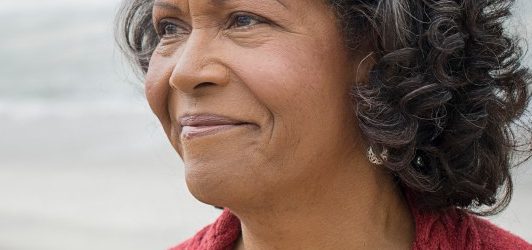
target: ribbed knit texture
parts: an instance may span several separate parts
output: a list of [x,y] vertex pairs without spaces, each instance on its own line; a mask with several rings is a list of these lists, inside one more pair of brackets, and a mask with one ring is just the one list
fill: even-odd
[[241,232],[240,220],[227,209],[224,209],[223,213],[219,216],[215,222],[205,227],[201,230],[193,237],[175,247],[174,247],[169,250],[233,250],[235,244],[239,237]]
[[[463,250],[532,250],[532,245],[520,238],[506,231],[483,219],[459,209],[449,209],[443,212],[428,212],[419,210],[410,202],[410,210],[415,220],[416,232],[416,236],[413,245],[413,250]],[[193,237],[169,250],[232,250],[241,233],[241,227],[239,219],[226,208],[219,218],[212,224],[207,226],[200,231]]]

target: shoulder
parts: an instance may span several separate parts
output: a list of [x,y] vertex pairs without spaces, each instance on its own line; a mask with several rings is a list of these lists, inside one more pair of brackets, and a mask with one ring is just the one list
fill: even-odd
[[240,222],[236,216],[231,213],[228,209],[224,209],[221,215],[217,218],[215,222],[205,227],[196,233],[194,236],[174,247],[170,248],[170,250],[201,250],[205,249],[214,250],[228,250],[232,248],[234,244],[240,236]]
[[416,240],[414,244],[414,249],[464,249],[487,250],[500,250],[519,249],[532,250],[532,245],[521,238],[499,227],[484,219],[460,209],[449,209],[441,212],[416,212],[414,215],[416,222]]
[[482,249],[528,249],[528,250],[532,249],[532,245],[527,242],[523,239],[515,235],[510,232],[499,227],[484,219],[477,217],[473,215],[467,215],[471,216],[478,229],[479,234],[481,237]]

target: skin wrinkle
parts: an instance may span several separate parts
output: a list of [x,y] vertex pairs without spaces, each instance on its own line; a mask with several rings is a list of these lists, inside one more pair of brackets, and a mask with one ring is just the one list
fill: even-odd
[[[270,21],[275,18],[275,22],[271,24],[273,26],[279,29],[280,31],[289,32],[296,34],[298,33],[297,31],[289,30],[286,28],[294,24],[290,23],[293,22],[293,17],[287,18],[282,15],[288,11],[289,9],[286,4],[281,4],[286,8],[276,9],[278,8],[272,9],[272,5],[266,3],[269,1],[259,1],[261,2],[256,2],[251,5],[247,4],[246,6],[251,6],[254,11],[259,10],[257,14],[262,14],[267,15],[263,17],[270,19]],[[165,9],[171,12],[175,15],[180,17],[187,16],[189,12],[183,12],[179,6],[170,2],[161,0],[156,2],[155,7],[158,7],[160,9]],[[219,15],[226,11],[228,12],[236,10],[237,8],[241,8],[240,5],[244,4],[249,3],[249,1],[241,1],[241,3],[238,1],[234,1],[231,5],[229,4],[224,7],[219,7],[213,8],[215,11],[209,14],[214,15]],[[244,11],[250,8],[245,8]],[[154,25],[156,27],[158,26]]]
[[[179,7],[168,2],[163,0],[159,0],[155,1],[154,6],[162,7],[166,8],[170,8],[177,12],[182,13],[181,9]],[[223,8],[223,5],[227,5],[227,3],[233,1],[234,3],[234,0],[210,0],[208,3],[213,6],[217,8]],[[283,1],[279,0],[274,0],[286,9],[289,9],[287,5]]]
[[[215,6],[217,7],[221,7],[228,2],[234,1],[232,0],[210,0],[210,3]],[[283,6],[283,7],[288,8],[286,4],[279,0],[274,0],[277,2]]]
[[[219,4],[208,4],[209,8],[205,8],[212,10],[208,14],[215,16],[221,14],[225,10],[231,11],[238,7],[249,5],[249,2],[244,0],[234,0],[221,5]],[[190,10],[188,12],[184,12],[180,6],[169,1],[160,0],[154,3],[154,7],[163,9],[167,9],[173,13],[178,16],[189,16]],[[253,10],[260,9],[265,9],[267,13],[273,12],[272,5],[267,3],[270,1],[261,1],[253,4]],[[281,8],[285,11],[290,10],[283,4],[279,4],[284,8]],[[188,2],[187,1],[187,5],[190,9]]]
[[[254,42],[246,42],[244,39],[246,38],[246,34],[242,32],[233,32],[228,29],[222,29],[220,28],[225,25],[222,21],[212,18],[210,13],[205,13],[205,15],[195,15],[193,23],[197,24],[193,29],[197,31],[211,29],[220,29],[219,35],[223,35],[229,37],[241,38],[240,41],[243,45],[247,43],[249,48],[254,48],[260,46],[260,42],[258,42],[256,36]],[[182,16],[186,14],[182,12],[178,6],[171,3],[158,1],[154,6],[158,9],[162,9],[166,12],[171,11],[167,14],[161,14],[161,16],[168,15],[173,11],[177,13],[177,16]],[[287,19],[278,17],[280,15],[273,15],[279,21],[270,23],[270,26],[273,27],[280,32],[286,32],[294,34],[299,34],[300,32],[286,29],[286,25],[291,25]],[[164,47],[158,46],[157,51],[167,54],[168,49]],[[259,8],[266,9],[261,12],[271,12],[267,5],[259,5]],[[154,27],[158,27],[156,22],[159,11],[155,11],[154,14]],[[271,38],[267,35],[263,35],[262,43],[266,43]],[[217,7],[215,13],[223,13]],[[235,9],[235,5],[227,8],[228,10]],[[254,31],[260,34],[269,34],[267,33],[261,33],[258,31]],[[164,39],[162,42],[165,43]]]
[[[153,111],[159,117],[172,145],[184,161],[186,182],[190,191],[198,200],[216,206],[229,208],[241,219],[243,231],[241,243],[236,249],[334,249],[368,247],[383,249],[409,248],[413,237],[413,223],[405,202],[391,178],[385,173],[369,165],[361,137],[357,130],[349,91],[356,79],[363,79],[356,70],[367,69],[366,60],[360,61],[367,53],[359,55],[356,60],[351,58],[337,25],[335,15],[325,3],[310,1],[293,2],[282,28],[267,24],[240,31],[228,29],[223,25],[211,26],[220,20],[206,0],[178,1],[187,7],[192,23],[190,33],[182,39],[164,38],[159,45],[162,53],[153,53],[146,77],[146,93]],[[181,115],[197,113],[213,113],[256,124],[256,129],[242,127],[192,139],[183,138],[178,119]],[[153,10],[154,25],[162,18],[174,17],[178,14],[157,3]],[[234,5],[225,7],[237,10],[243,4],[253,14],[253,7],[249,2],[233,1]],[[175,6],[177,1],[165,1]],[[275,9],[264,7],[263,12]]]
[[[146,93],[151,106],[176,150],[184,160],[186,181],[192,194],[202,202],[228,208],[241,220],[243,232],[236,249],[365,249],[408,248],[412,238],[412,222],[397,184],[409,192],[418,209],[437,212],[453,206],[482,216],[496,214],[506,207],[512,194],[511,157],[516,150],[523,154],[522,163],[530,157],[530,142],[515,135],[532,132],[523,115],[530,100],[531,73],[522,64],[522,49],[517,38],[507,33],[503,25],[510,17],[513,0],[479,1],[407,1],[292,0],[288,11],[267,0],[228,1],[217,7],[204,0],[165,0],[188,11],[184,17],[170,8],[156,7],[150,15],[154,0],[132,0],[124,2],[118,21],[119,45],[146,77]],[[233,130],[192,141],[181,142],[177,117],[184,112],[208,112],[256,122],[261,129]],[[163,18],[178,22],[191,29],[179,39],[160,39],[153,27]],[[234,14],[252,13],[268,19],[268,24],[241,30],[232,25]],[[376,168],[367,164],[365,144],[375,146],[377,153],[388,148],[390,153],[383,165]],[[197,60],[210,58],[213,65],[200,65]],[[171,87],[168,78],[174,74],[175,78]]]

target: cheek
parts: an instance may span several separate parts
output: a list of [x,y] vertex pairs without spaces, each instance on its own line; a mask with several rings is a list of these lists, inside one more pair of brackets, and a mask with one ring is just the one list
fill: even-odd
[[159,120],[167,136],[171,139],[171,121],[168,110],[168,99],[169,87],[168,80],[172,72],[172,67],[165,60],[158,57],[154,54],[151,59],[150,66],[145,79],[145,94],[151,109]]
[[[295,122],[300,122],[312,120],[315,124],[321,120],[330,120],[332,114],[339,118],[338,112],[344,112],[348,98],[350,69],[347,58],[333,47],[327,48],[314,43],[305,42],[290,43],[285,44],[277,44],[270,49],[262,52],[258,50],[243,54],[239,61],[241,65],[253,65],[253,67],[243,67],[241,76],[247,85],[268,108],[273,113],[282,117],[285,122],[291,120]],[[289,44],[298,44],[293,47]]]
[[[350,67],[346,56],[333,46],[326,48],[317,44],[303,41],[298,41],[264,47],[239,54],[238,63],[232,66],[242,80],[256,97],[273,115],[272,139],[265,148],[265,155],[282,157],[276,161],[293,166],[309,166],[311,162],[324,162],[325,158],[317,159],[322,155],[328,155],[337,156],[340,148],[344,148],[352,142],[352,137],[348,136],[346,132],[353,124],[349,123],[349,119],[351,108],[349,100]],[[304,169],[297,167],[291,170],[293,174],[287,174],[287,169],[282,168],[282,175],[291,176],[297,176],[306,175]]]

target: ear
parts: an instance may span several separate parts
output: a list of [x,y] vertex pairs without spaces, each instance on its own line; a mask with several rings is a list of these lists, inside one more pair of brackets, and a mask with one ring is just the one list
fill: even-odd
[[368,51],[368,52],[359,57],[358,57],[354,60],[353,69],[353,75],[354,83],[358,85],[359,84],[367,84],[369,80],[369,75],[370,71],[376,63],[376,59],[375,55],[373,51]]

